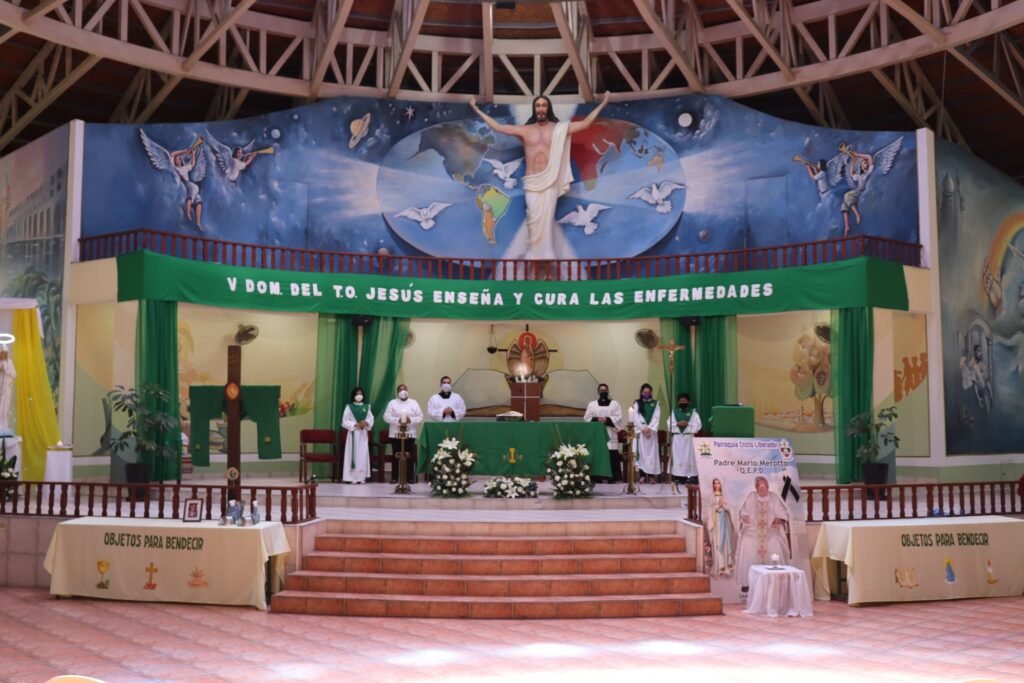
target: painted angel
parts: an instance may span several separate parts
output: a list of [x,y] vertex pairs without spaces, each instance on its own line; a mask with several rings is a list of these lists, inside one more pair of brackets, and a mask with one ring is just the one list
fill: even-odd
[[859,199],[866,189],[870,178],[873,174],[888,175],[902,144],[902,138],[896,138],[893,142],[871,154],[857,151],[846,143],[839,144],[839,153],[827,163],[828,180],[831,186],[837,186],[845,178],[850,189],[844,194],[841,210],[844,222],[843,237],[847,236],[850,230],[849,215],[852,210],[858,225],[862,222],[862,215],[859,209]]
[[206,135],[218,165],[228,180],[236,183],[242,172],[246,170],[255,160],[259,155],[274,154],[274,147],[270,146],[258,150],[254,149],[257,141],[253,140],[244,145],[238,146],[230,146],[219,141],[207,130]]
[[186,195],[184,206],[185,215],[190,222],[194,222],[197,229],[201,232],[202,199],[200,193],[200,184],[205,178],[207,170],[206,154],[200,149],[206,140],[199,135],[189,148],[171,152],[148,137],[140,127],[139,134],[147,156],[154,168],[167,172],[174,178],[176,185],[185,189]]

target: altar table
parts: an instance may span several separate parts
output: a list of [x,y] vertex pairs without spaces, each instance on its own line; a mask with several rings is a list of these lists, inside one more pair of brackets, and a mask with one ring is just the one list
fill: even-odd
[[972,517],[903,519],[823,522],[811,558],[816,599],[829,599],[832,591],[829,563],[832,559],[846,564],[849,604],[1024,595],[1024,520],[998,516]]
[[[429,462],[443,439],[453,437],[459,440],[461,448],[468,448],[480,457],[472,469],[471,474],[518,476],[542,476],[546,474],[545,462],[548,456],[562,444],[584,444],[590,452],[590,476],[611,477],[606,427],[600,423],[576,421],[572,422],[496,422],[424,423],[418,439],[418,457],[417,472],[429,472]],[[513,448],[516,462],[510,465]]]
[[795,617],[809,617],[813,615],[812,594],[805,572],[798,568],[790,566],[775,567],[764,565],[752,565],[749,570],[748,579],[749,590],[745,614],[762,614],[772,617],[784,616]]
[[249,605],[266,610],[267,563],[271,560],[272,589],[278,588],[284,576],[284,557],[290,550],[281,522],[265,522],[249,527],[218,526],[217,522],[185,523],[178,520],[122,519],[89,517],[65,521],[56,526],[43,566],[51,575],[50,594],[122,600],[178,602],[226,605]]

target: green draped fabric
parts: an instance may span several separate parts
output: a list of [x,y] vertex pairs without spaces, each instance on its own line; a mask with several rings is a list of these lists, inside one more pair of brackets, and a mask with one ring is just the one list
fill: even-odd
[[[350,397],[352,388],[357,385],[358,357],[358,329],[352,323],[351,317],[346,315],[320,314],[318,322],[316,369],[316,393],[314,407],[314,427],[324,429],[340,429],[344,408]],[[312,463],[312,472],[321,481],[331,475],[331,463]]]
[[693,346],[691,342],[691,326],[683,325],[678,319],[664,318],[660,320],[660,336],[662,344],[683,344],[687,348],[679,350],[674,353],[674,372],[670,378],[669,369],[669,351],[663,351],[663,368],[667,398],[667,405],[676,405],[676,394],[683,392],[691,393],[691,398],[696,391],[695,384],[693,361]]
[[[177,303],[173,301],[140,300],[136,330],[136,361],[135,374],[136,390],[144,403],[150,410],[165,410],[168,414],[180,418],[179,401]],[[180,480],[181,464],[181,429],[173,429],[160,435],[140,433],[140,439],[157,440],[157,453],[139,454],[139,462],[149,464],[151,481]],[[143,389],[149,385],[158,386],[169,394],[170,400],[164,405],[160,406],[158,400]]]
[[736,402],[736,329],[735,316],[710,316],[702,318],[696,334],[696,394],[691,396],[691,403],[701,415],[710,416],[712,406]]
[[359,384],[366,393],[366,401],[370,403],[374,416],[382,416],[389,400],[395,396],[395,388],[401,365],[405,343],[409,328],[409,318],[375,318],[364,330],[359,377]]
[[861,478],[861,468],[856,453],[864,438],[847,437],[846,430],[853,416],[872,410],[874,346],[873,309],[862,307],[833,310],[831,314],[831,359],[834,436],[836,456],[836,480],[838,484],[848,484]]

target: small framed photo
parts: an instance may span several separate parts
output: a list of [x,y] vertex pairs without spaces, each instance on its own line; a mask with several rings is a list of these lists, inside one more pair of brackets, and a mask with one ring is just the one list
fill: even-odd
[[192,498],[184,501],[184,507],[182,515],[182,522],[199,522],[202,520],[203,502],[201,498]]

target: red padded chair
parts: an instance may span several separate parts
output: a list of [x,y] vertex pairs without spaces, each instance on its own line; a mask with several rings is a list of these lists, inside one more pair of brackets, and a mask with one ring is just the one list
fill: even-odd
[[341,468],[341,450],[338,433],[329,429],[306,429],[300,431],[300,465],[299,480],[304,483],[307,479],[307,463],[314,462],[331,463],[331,482],[340,482]]

